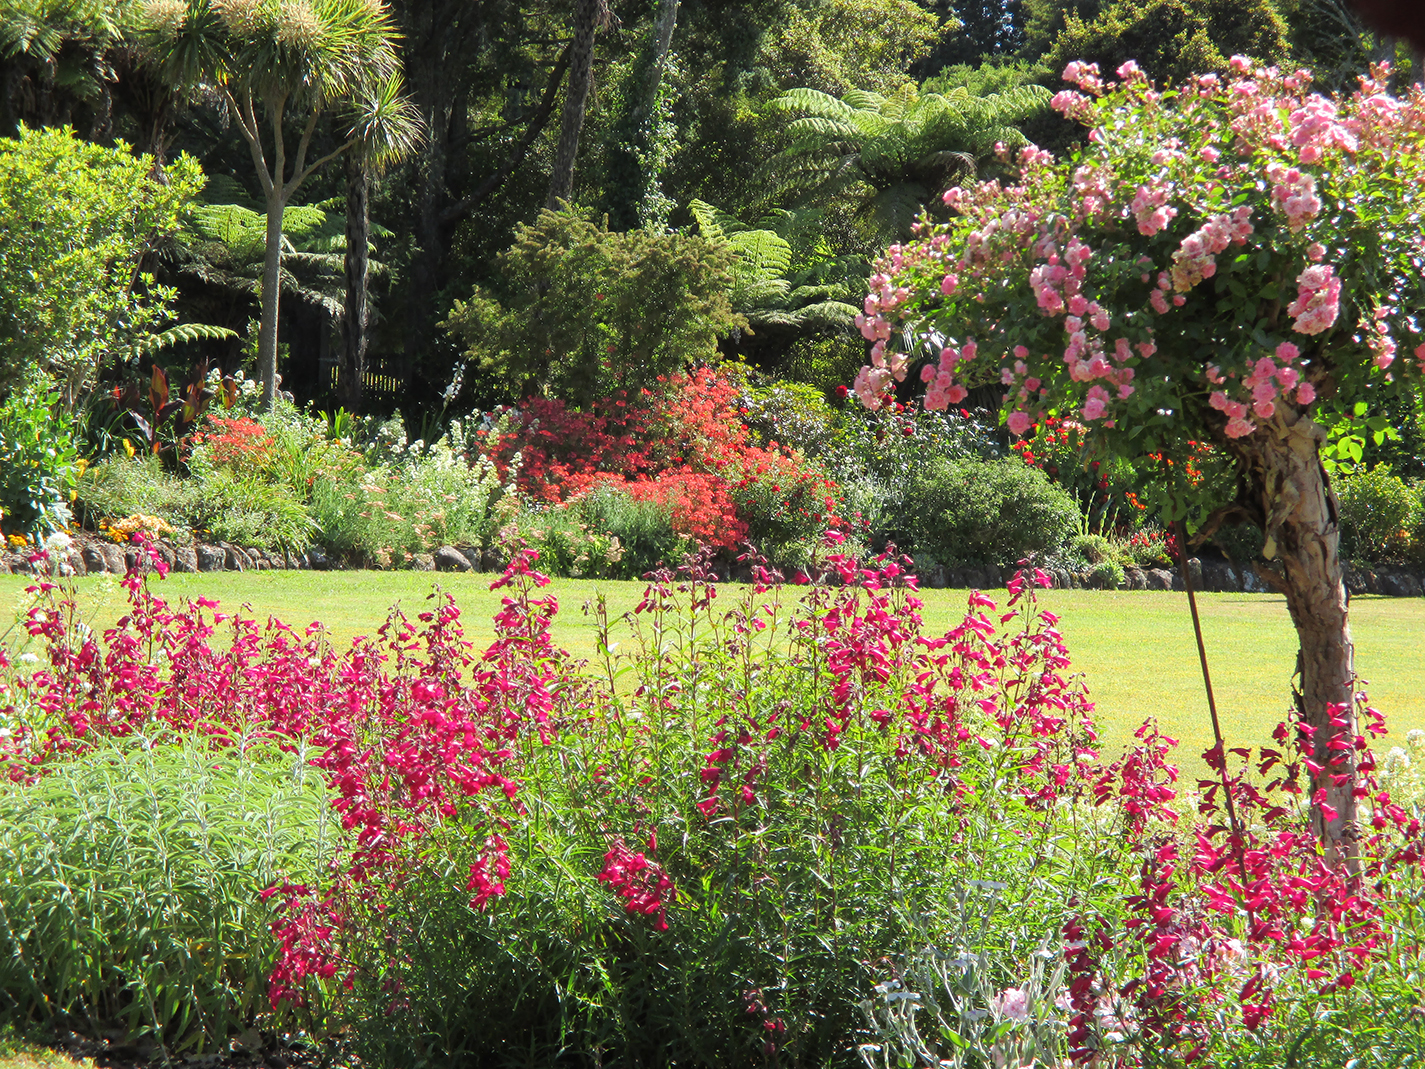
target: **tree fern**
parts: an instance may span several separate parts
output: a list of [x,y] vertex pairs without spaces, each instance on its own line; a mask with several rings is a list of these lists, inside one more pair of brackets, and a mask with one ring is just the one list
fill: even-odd
[[765,167],[778,201],[805,204],[849,197],[856,203],[856,214],[868,236],[883,243],[905,237],[921,206],[952,181],[972,174],[999,142],[1014,148],[1026,142],[1016,125],[1046,108],[1049,92],[1039,86],[1021,86],[980,97],[958,87],[946,93],[921,93],[911,84],[889,95],[852,90],[839,99],[810,89],[792,89],[773,102],[775,109],[797,116],[787,125],[788,144]]
[[750,226],[702,201],[694,200],[689,206],[703,237],[725,243],[734,250],[732,301],[734,310],[744,315],[753,330],[779,328],[794,331],[846,329],[858,310],[843,299],[851,295],[844,279],[837,285],[816,280],[822,256],[798,270],[793,266],[797,256],[790,238],[799,238],[812,252],[814,235],[807,212],[776,211],[766,214],[758,227]]
[[205,324],[186,323],[174,326],[160,333],[145,336],[134,343],[133,356],[146,356],[175,345],[202,340],[225,340],[236,336],[235,332],[226,328]]

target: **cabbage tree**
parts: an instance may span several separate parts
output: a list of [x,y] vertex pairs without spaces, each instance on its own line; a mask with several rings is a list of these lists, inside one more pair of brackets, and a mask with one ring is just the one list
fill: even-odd
[[[263,403],[269,406],[275,397],[283,212],[307,177],[325,164],[353,150],[380,161],[407,154],[418,138],[420,124],[403,94],[396,33],[386,7],[378,0],[150,0],[144,13],[143,40],[153,63],[172,84],[198,86],[216,96],[249,148],[265,203],[266,221],[258,357]],[[336,146],[317,159],[308,159],[319,123],[328,117],[337,129]],[[300,131],[292,144],[288,131],[293,129]]]

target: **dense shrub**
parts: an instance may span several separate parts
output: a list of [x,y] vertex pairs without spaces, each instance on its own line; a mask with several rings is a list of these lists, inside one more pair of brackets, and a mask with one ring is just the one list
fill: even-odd
[[535,382],[546,395],[584,407],[620,388],[634,390],[653,384],[655,377],[714,355],[718,338],[745,321],[733,313],[729,300],[733,254],[727,247],[677,233],[647,229],[613,232],[574,209],[544,210],[533,224],[517,227],[515,243],[501,256],[502,293],[494,294],[477,288],[468,302],[456,302],[445,327],[467,347],[469,357],[496,371],[517,397],[525,383]]
[[[70,128],[21,129],[18,139],[0,138],[0,217],[6,221],[6,240],[0,244],[0,396],[37,371],[60,385],[67,408],[95,384],[105,364],[134,358],[158,341],[156,334],[170,315],[175,292],[140,270],[144,259],[164,236],[174,232],[205,181],[195,159],[185,154],[165,166],[162,182],[155,177],[152,160],[132,153],[122,142],[110,148],[78,138]],[[196,336],[212,336],[211,328]]]
[[906,497],[905,528],[908,542],[915,552],[931,554],[943,563],[1008,564],[1031,553],[1053,552],[1078,529],[1079,512],[1071,496],[1049,482],[1042,473],[1011,458],[997,461],[937,461],[923,465],[912,478]]
[[0,519],[11,534],[42,534],[65,528],[70,520],[71,491],[82,468],[78,463],[69,420],[59,412],[59,393],[29,385],[12,390],[0,406]]
[[1417,552],[1418,529],[1425,518],[1425,506],[1420,489],[1393,474],[1388,466],[1379,463],[1374,468],[1341,478],[1337,484],[1343,547],[1346,555],[1375,563],[1398,562]]

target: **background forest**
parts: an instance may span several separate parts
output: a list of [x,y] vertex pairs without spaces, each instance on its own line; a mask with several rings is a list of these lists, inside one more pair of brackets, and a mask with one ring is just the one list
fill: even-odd
[[[1138,61],[1159,83],[1225,67],[1234,53],[1313,70],[1323,91],[1350,87],[1372,61],[1392,60],[1399,90],[1422,72],[1408,44],[1370,31],[1339,0],[923,2],[891,0],[393,2],[386,8],[350,0],[11,0],[0,13],[0,135],[9,136],[3,209],[16,240],[0,258],[0,379],[9,456],[22,461],[33,436],[48,459],[5,493],[6,532],[25,534],[79,520],[127,532],[144,515],[212,539],[326,550],[379,565],[458,539],[488,546],[508,522],[545,537],[544,557],[581,559],[585,529],[649,547],[613,570],[633,574],[686,538],[728,547],[749,536],[789,564],[841,519],[876,549],[889,539],[936,564],[995,563],[1084,539],[1070,562],[1121,582],[1121,565],[1167,563],[1166,540],[1139,516],[1130,473],[1088,467],[1070,426],[1012,452],[998,422],[999,386],[987,383],[946,415],[853,412],[845,393],[868,349],[855,324],[871,264],[955,183],[1005,174],[1010,152],[1028,141],[1062,154],[1083,132],[1047,106],[1067,60]],[[1376,561],[1414,556],[1421,520],[1418,413],[1400,406],[1337,429],[1334,457],[1379,472],[1356,511],[1373,517],[1358,554]],[[407,504],[371,512],[386,483],[472,502],[468,524]],[[464,462],[454,483],[419,459],[437,441]],[[53,192],[62,180],[72,213],[57,226]],[[1229,554],[1252,555],[1252,534],[1222,540]],[[572,515],[555,507],[614,480]],[[990,530],[1007,511],[1027,518],[1015,531]]]

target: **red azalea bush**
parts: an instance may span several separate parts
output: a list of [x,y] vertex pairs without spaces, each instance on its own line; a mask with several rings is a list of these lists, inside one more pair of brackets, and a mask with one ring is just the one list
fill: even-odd
[[206,429],[193,437],[194,444],[204,446],[213,467],[225,467],[240,475],[266,472],[272,464],[274,441],[262,424],[248,417],[225,418],[210,414],[205,417]]
[[595,485],[616,481],[637,500],[672,501],[677,530],[711,546],[731,548],[747,537],[770,546],[814,539],[836,522],[840,488],[818,468],[774,442],[758,447],[738,412],[739,387],[731,378],[706,368],[660,378],[658,389],[616,394],[599,400],[585,410],[572,410],[559,400],[531,399],[521,404],[508,431],[486,440],[484,448],[506,478],[519,456],[516,485],[528,499],[553,503],[566,502]]

